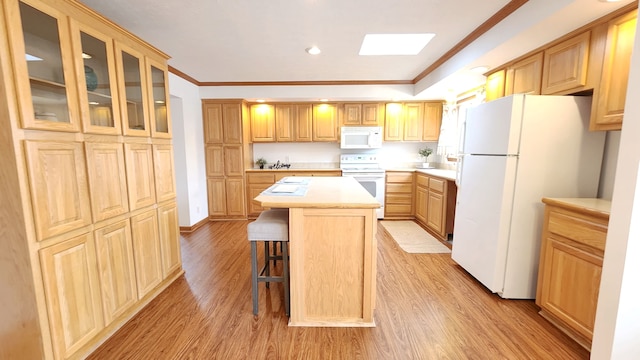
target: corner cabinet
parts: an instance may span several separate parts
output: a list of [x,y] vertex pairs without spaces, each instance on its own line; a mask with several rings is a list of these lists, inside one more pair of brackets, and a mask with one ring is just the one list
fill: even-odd
[[562,330],[588,350],[591,346],[607,232],[610,207],[610,201],[599,199],[564,199],[542,198],[545,208],[538,277],[536,303],[541,309],[540,314]]
[[0,17],[5,25],[0,30],[0,46],[3,50],[3,64],[0,70],[0,124],[2,132],[0,165],[3,169],[4,190],[0,196],[7,225],[2,241],[3,249],[10,252],[14,261],[0,266],[0,271],[20,280],[3,286],[4,294],[17,294],[2,299],[4,305],[20,310],[8,312],[5,317],[7,339],[21,339],[3,342],[3,356],[10,358],[38,358],[51,359],[84,358],[182,274],[177,216],[172,140],[167,81],[167,55],[109,21],[77,1],[3,0],[0,4]]

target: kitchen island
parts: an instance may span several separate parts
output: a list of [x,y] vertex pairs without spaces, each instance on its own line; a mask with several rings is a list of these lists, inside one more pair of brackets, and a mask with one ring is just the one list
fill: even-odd
[[266,208],[289,208],[290,262],[290,326],[375,327],[373,316],[376,287],[376,222],[375,209],[381,205],[352,177],[310,177],[300,184],[288,183],[284,185],[298,187],[305,191],[303,195],[293,195],[266,190],[254,199]]

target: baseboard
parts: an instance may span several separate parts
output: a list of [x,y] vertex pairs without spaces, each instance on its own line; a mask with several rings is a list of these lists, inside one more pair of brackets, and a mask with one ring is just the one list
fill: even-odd
[[180,233],[191,233],[195,231],[210,221],[208,217],[206,217],[192,226],[189,226],[185,227],[181,226],[179,227]]

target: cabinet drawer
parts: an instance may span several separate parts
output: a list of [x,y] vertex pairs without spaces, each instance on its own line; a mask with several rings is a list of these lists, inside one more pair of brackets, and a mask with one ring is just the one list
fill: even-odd
[[395,193],[387,193],[386,196],[386,203],[401,204],[411,204],[412,200],[412,198],[411,194]]
[[411,215],[412,211],[412,208],[410,204],[409,205],[399,204],[385,204],[385,214],[390,215]]
[[417,186],[428,187],[429,185],[429,177],[424,175],[416,175],[416,184]]
[[398,183],[387,183],[386,188],[387,193],[409,193],[409,195],[412,191],[412,185],[410,184]]
[[429,178],[429,189],[435,191],[440,192],[444,192],[446,180],[444,180],[437,178]]
[[267,183],[271,184],[275,183],[275,178],[274,174],[253,173],[249,173],[248,175],[247,173],[247,179],[249,183]]
[[412,183],[413,181],[413,173],[411,172],[387,172],[386,176],[386,180],[388,183],[395,182],[405,182]]
[[592,222],[586,219],[580,218],[576,215],[572,215],[551,211],[549,215],[548,231],[589,246],[604,251],[607,232],[607,225],[600,224]]

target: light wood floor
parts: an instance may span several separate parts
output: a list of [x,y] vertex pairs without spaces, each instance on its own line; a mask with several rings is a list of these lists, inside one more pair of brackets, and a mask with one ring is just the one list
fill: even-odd
[[185,275],[174,283],[91,355],[91,359],[386,359],[587,359],[590,354],[539,316],[534,302],[526,300],[504,300],[489,292],[450,259],[450,254],[405,254],[378,224],[378,258],[376,328],[288,328],[282,305],[281,284],[273,284],[269,292],[261,283],[259,317],[252,316],[250,281],[249,244],[246,238],[247,221],[211,222],[182,239],[182,252]]

